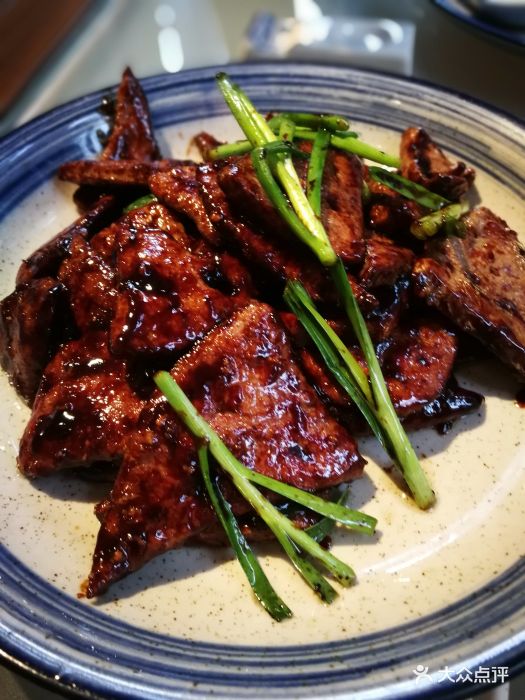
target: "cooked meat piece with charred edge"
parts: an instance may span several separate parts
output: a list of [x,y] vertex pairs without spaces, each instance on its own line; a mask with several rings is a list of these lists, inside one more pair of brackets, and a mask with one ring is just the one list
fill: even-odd
[[[378,344],[377,353],[396,412],[409,427],[425,427],[436,422],[454,420],[469,411],[479,407],[482,397],[456,386],[456,395],[465,399],[454,402],[450,379],[457,348],[455,334],[438,322],[428,319],[421,319],[417,322],[407,323],[396,330],[391,337]],[[346,394],[328,371],[321,358],[292,314],[287,313],[280,316],[293,338],[306,375],[323,399],[334,409],[339,418],[357,432],[363,432],[367,427]],[[352,353],[366,368],[359,349],[349,344]],[[334,328],[345,342],[345,326]]]
[[149,104],[140,84],[128,66],[124,72],[118,90],[114,106],[114,116],[110,134],[101,155],[101,159],[153,161],[160,159],[160,152],[153,133]]
[[377,306],[363,315],[372,340],[376,343],[387,339],[394,333],[402,318],[405,314],[410,302],[410,278],[408,275],[401,277],[389,286],[374,287],[373,291],[374,295],[378,302]]
[[[322,201],[321,207],[323,223],[329,238],[337,254],[349,265],[359,264],[363,259],[365,247],[361,198],[363,174],[361,161],[355,156],[331,149],[328,153],[323,178]],[[249,155],[229,159],[218,166],[218,178],[220,186],[225,193],[233,213],[245,219],[271,239],[280,242],[283,238],[295,244],[286,225],[264,191],[254,171]],[[304,161],[297,161],[295,165],[304,184],[306,177],[306,166]],[[312,144],[302,146],[309,148]]]
[[209,161],[208,154],[210,150],[220,145],[222,142],[220,141],[214,136],[206,132],[200,132],[195,135],[192,141],[198,149],[201,156],[204,161]]
[[366,252],[363,266],[358,277],[359,281],[368,289],[381,286],[391,286],[401,277],[411,272],[414,259],[414,253],[408,249],[395,244],[389,238],[376,234],[372,234],[366,240]]
[[[201,413],[236,455],[250,468],[301,488],[316,489],[339,483],[359,474],[363,464],[353,440],[329,415],[306,380],[292,353],[291,346],[284,329],[270,308],[262,303],[254,303],[235,313],[231,320],[219,327],[178,362],[173,371],[173,376]],[[242,423],[235,420],[236,413],[242,415]],[[259,437],[256,441],[253,436],[254,430]]]
[[16,290],[0,302],[0,360],[15,388],[27,403],[31,404],[37,391],[45,367],[60,344],[71,330],[67,302],[67,296],[63,285],[50,277],[42,277],[18,286]]
[[[236,312],[229,321],[216,328],[175,365],[171,373],[200,412],[236,456],[249,468],[302,488],[320,489],[360,476],[364,463],[352,438],[330,415],[304,377],[295,360],[285,331],[269,307],[256,302]],[[162,396],[157,394],[144,410],[140,421],[141,429],[129,443],[120,472],[110,496],[97,510],[101,525],[87,590],[88,597],[102,594],[112,582],[135,570],[157,554],[181,545],[215,523],[215,517],[202,495],[194,442]],[[227,493],[237,512],[246,512],[246,503],[237,495],[237,502]]]
[[67,290],[70,305],[76,324],[81,332],[86,332],[92,329],[107,327],[112,317],[117,294],[116,288],[115,269],[110,266],[94,252],[89,242],[81,238],[77,238],[71,243],[68,257],[63,261],[59,273],[59,279]]
[[402,135],[400,151],[401,159],[401,172],[403,176],[450,200],[456,201],[470,188],[473,183],[475,176],[474,170],[468,167],[462,162],[453,163],[433,141],[424,129],[412,127],[405,130]]
[[365,179],[368,189],[368,197],[364,207],[365,226],[371,230],[402,241],[406,237],[406,243],[413,245],[415,241],[413,236],[408,233],[412,223],[422,217],[427,212],[424,208],[414,201],[404,197],[385,185],[378,182],[370,176],[368,170],[365,165],[364,172]]
[[[112,121],[109,134],[105,140],[105,146],[100,156],[102,161],[117,160],[133,160],[143,162],[159,161],[161,155],[153,133],[148,102],[140,85],[130,69],[126,68],[122,76],[115,100],[111,101],[106,100],[101,110],[110,116]],[[81,211],[88,209],[95,203],[104,191],[113,193],[117,199],[129,202],[138,197],[144,190],[140,188],[120,188],[114,185],[84,184],[77,189],[73,199]]]
[[200,235],[213,247],[219,247],[221,243],[220,233],[208,215],[202,198],[201,187],[197,179],[198,166],[194,164],[186,164],[182,163],[166,172],[153,173],[149,180],[149,187],[156,196],[170,208],[179,214],[183,215],[192,221]]
[[413,272],[413,280],[416,294],[430,306],[436,308],[458,326],[476,337],[504,362],[525,376],[525,254],[518,241],[516,233],[507,227],[505,222],[485,207],[472,210],[462,218],[464,237],[440,237],[427,242],[425,256],[416,262]]
[[100,596],[114,583],[139,568],[156,556],[184,544],[188,539],[216,522],[214,511],[204,497],[192,437],[178,425],[178,432],[168,439],[156,430],[143,429],[129,440],[126,454],[109,497],[98,506],[96,511],[100,524],[91,570],[85,590],[87,598]]
[[169,170],[179,163],[179,161],[168,159],[151,162],[132,160],[115,161],[111,160],[87,160],[69,161],[60,166],[57,173],[60,179],[82,185],[95,185],[103,188],[107,186],[148,186],[149,178],[156,172]]
[[123,215],[118,221],[94,236],[90,242],[79,239],[72,244],[69,256],[62,265],[58,276],[67,289],[77,326],[84,332],[99,328],[110,328],[110,342],[113,353],[130,357],[136,355],[179,354],[207,332],[219,321],[229,316],[233,309],[246,304],[251,298],[251,283],[247,271],[230,256],[215,253],[200,239],[189,236],[182,225],[165,206],[159,203],[152,203]]
[[437,427],[441,433],[445,433],[452,425],[455,420],[464,415],[472,413],[480,408],[485,398],[476,392],[464,388],[459,385],[452,375],[439,395],[434,399],[425,404],[418,410],[406,417],[403,424],[407,430],[413,430],[431,427]]
[[134,429],[143,403],[128,384],[126,363],[110,355],[107,340],[107,333],[99,331],[82,337],[63,346],[46,368],[33,408],[32,414],[21,441],[18,462],[20,470],[28,477],[44,476],[62,468],[87,467],[94,463],[119,460],[130,434]]
[[23,261],[18,271],[16,281],[17,285],[26,283],[33,279],[48,276],[56,277],[62,260],[69,254],[71,244],[77,237],[88,239],[111,222],[120,213],[120,209],[113,197],[105,195],[93,207],[69,226],[39,248]]
[[110,340],[112,351],[120,355],[151,354],[181,352],[187,349],[199,338],[203,337],[216,323],[228,317],[237,306],[246,302],[244,295],[227,295],[207,284],[205,274],[206,262],[163,233],[144,231],[136,234],[127,241],[117,256],[117,273],[119,284],[110,331]]

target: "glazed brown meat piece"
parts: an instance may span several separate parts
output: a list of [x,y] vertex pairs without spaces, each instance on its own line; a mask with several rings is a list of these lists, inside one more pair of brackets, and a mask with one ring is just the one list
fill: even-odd
[[63,346],[46,368],[33,408],[32,414],[21,441],[18,462],[20,470],[28,477],[44,476],[60,469],[74,467],[87,467],[99,462],[118,461],[130,435],[133,431],[143,403],[128,384],[126,363],[110,355],[107,340],[107,333],[99,331],[82,337]]
[[93,207],[80,217],[76,221],[39,248],[23,261],[18,271],[16,281],[17,285],[26,283],[33,279],[49,276],[56,277],[61,263],[68,256],[72,242],[79,238],[88,239],[111,222],[118,214],[119,208],[114,198],[110,196],[104,196]]
[[238,302],[238,296],[229,296],[210,286],[203,279],[203,261],[178,242],[161,232],[140,232],[127,242],[117,257],[117,274],[120,282],[110,332],[112,352],[123,355],[182,352],[203,336],[217,323],[231,314]]
[[320,489],[359,476],[364,465],[355,443],[341,426],[331,418],[304,377],[294,358],[286,333],[270,308],[264,304],[254,303],[237,312],[230,321],[214,330],[206,339],[178,362],[172,374],[203,416],[219,434],[234,453],[250,468],[301,488]]
[[[236,456],[249,468],[302,488],[319,489],[360,476],[364,463],[352,438],[330,415],[304,377],[293,357],[291,347],[284,330],[268,306],[254,303],[236,312],[229,321],[219,326],[175,365],[171,373],[203,416]],[[140,423],[142,428],[131,441],[111,495],[97,510],[101,525],[87,590],[88,597],[100,595],[112,582],[133,571],[157,554],[180,545],[216,522],[202,495],[194,443],[162,397],[158,394],[144,410]],[[237,512],[246,512],[246,504],[242,501],[235,506]]]
[[128,441],[126,454],[109,497],[96,507],[96,511],[100,524],[91,570],[85,590],[88,599],[102,595],[112,584],[138,569],[154,557],[182,545],[191,537],[216,523],[215,515],[203,494],[193,439],[180,425],[172,428],[171,440],[157,430],[145,428],[133,434]]
[[37,391],[45,367],[68,331],[67,299],[64,286],[51,277],[42,277],[23,284],[0,302],[0,359],[14,386],[27,403],[31,404]]
[[154,203],[135,209],[121,217],[114,223],[100,231],[88,241],[78,237],[73,240],[58,273],[59,278],[66,288],[76,324],[82,332],[100,328],[107,328],[113,316],[117,297],[117,289],[119,282],[116,267],[118,254],[134,232],[147,231],[160,231],[189,245],[189,240],[183,228],[162,205]]
[[403,328],[399,328],[393,335],[378,346],[377,353],[396,412],[403,418],[415,412],[423,405],[433,400],[441,393],[451,374],[457,350],[457,343],[455,334],[436,323],[425,321]]
[[518,241],[516,233],[507,227],[505,222],[486,208],[480,207],[469,212],[462,219],[464,237],[438,237],[427,243],[425,256],[416,262],[413,272],[413,280],[416,294],[430,306],[437,309],[463,330],[469,332],[483,343],[498,357],[521,374],[525,376],[525,254]]
[[59,279],[67,290],[70,304],[76,324],[81,332],[85,332],[91,329],[104,328],[108,326],[111,319],[117,294],[115,272],[113,268],[97,255],[88,241],[78,237],[71,244],[69,248],[69,254],[62,264],[59,273]]
[[118,90],[114,106],[113,121],[111,132],[101,155],[101,159],[152,161],[160,159],[160,151],[153,133],[150,111],[148,102],[140,84],[129,67],[124,71]]
[[[421,319],[416,322],[407,323],[397,328],[390,337],[378,344],[376,350],[392,401],[399,417],[411,427],[424,427],[439,422],[454,420],[464,414],[479,407],[482,397],[451,384],[451,374],[457,351],[457,341],[454,333],[437,321],[429,319]],[[345,393],[326,368],[319,354],[312,347],[305,333],[294,316],[288,313],[282,315],[283,322],[291,334],[306,375],[312,384],[327,403],[334,408],[339,418],[360,433],[366,427]],[[366,371],[366,367],[360,349],[351,344],[351,337],[344,325],[338,324],[333,327]]]
[[180,353],[233,311],[250,300],[250,281],[245,269],[230,256],[214,254],[200,239],[192,239],[168,210],[159,203],[152,203],[127,213],[117,222],[97,234],[90,242],[79,240],[72,244],[69,256],[62,265],[59,276],[66,288],[77,325],[82,332],[100,328],[110,328],[110,342],[113,353],[130,357],[143,354]]
[[[361,162],[357,157],[333,149],[328,151],[323,178],[322,201],[322,220],[329,238],[337,254],[349,265],[356,265],[362,261],[365,251],[363,220],[361,200],[363,174]],[[294,239],[292,235],[264,191],[253,169],[250,156],[243,156],[236,159],[229,159],[218,171],[219,184],[225,193],[233,211],[239,214],[263,232],[267,236],[277,241]],[[295,164],[304,182],[307,173],[303,161],[297,161]]]
[[59,179],[81,185],[97,186],[102,190],[107,187],[120,186],[147,186],[150,177],[157,172],[168,171],[176,165],[177,161],[166,159],[152,162],[133,160],[114,161],[110,160],[83,160],[69,161],[60,166],[57,172]]
[[468,167],[462,162],[453,163],[433,141],[424,129],[412,127],[405,130],[401,139],[401,172],[403,176],[450,200],[458,200],[472,186],[475,176],[474,170]]
[[[100,161],[117,161],[128,160],[145,162],[158,161],[161,157],[160,151],[153,133],[149,104],[140,84],[130,69],[125,69],[115,99],[111,100],[104,99],[101,110],[112,120],[110,130],[100,157]],[[74,201],[82,212],[88,209],[97,201],[104,192],[111,192],[117,200],[129,202],[144,193],[144,188],[120,188],[113,183],[107,184],[81,185],[74,194]],[[73,182],[80,181],[72,177]]]
[[397,245],[390,239],[377,234],[372,234],[366,240],[366,252],[363,266],[358,277],[359,281],[368,289],[383,286],[390,286],[396,283],[399,278],[411,272],[414,259],[414,253],[407,248]]
[[151,175],[149,182],[149,187],[156,196],[171,209],[191,221],[200,235],[213,247],[218,247],[221,243],[220,233],[209,216],[203,201],[200,184],[197,177],[198,165],[182,163],[166,172],[158,172]]

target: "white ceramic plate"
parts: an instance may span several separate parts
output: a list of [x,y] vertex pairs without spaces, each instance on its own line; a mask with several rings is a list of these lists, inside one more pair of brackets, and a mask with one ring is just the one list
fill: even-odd
[[[360,580],[330,607],[320,604],[273,547],[261,551],[263,562],[277,590],[294,610],[294,618],[277,625],[253,600],[236,562],[227,550],[181,549],[160,558],[120,583],[98,604],[75,598],[88,571],[98,526],[92,506],[102,495],[100,487],[64,474],[30,483],[16,472],[17,443],[29,414],[5,379],[1,376],[0,489],[2,545],[0,549],[0,632],[4,656],[46,678],[82,693],[114,698],[235,697],[292,698],[452,696],[474,691],[461,678],[487,667],[500,677],[520,671],[525,645],[523,604],[525,520],[524,514],[525,412],[515,404],[516,379],[493,359],[465,370],[459,382],[486,395],[483,410],[460,421],[445,437],[427,429],[412,436],[439,498],[432,512],[420,512],[400,494],[381,467],[388,464],[370,440],[360,445],[370,461],[366,475],[353,489],[351,503],[379,518],[379,534],[371,541],[343,531],[335,537],[335,554],[353,565]],[[291,109],[348,114],[363,138],[387,150],[396,150],[401,129],[413,124],[425,126],[447,150],[476,167],[479,198],[519,231],[525,216],[521,154],[525,130],[507,118],[453,94],[429,86],[377,74],[301,64],[255,64],[227,68],[263,110]],[[11,292],[19,260],[75,218],[70,188],[52,177],[63,160],[95,157],[99,147],[96,131],[105,125],[97,110],[99,93],[58,108],[6,137],[0,144],[0,188],[1,296]],[[203,128],[227,139],[238,134],[214,86],[213,68],[144,80],[164,152],[185,157],[190,135]]]

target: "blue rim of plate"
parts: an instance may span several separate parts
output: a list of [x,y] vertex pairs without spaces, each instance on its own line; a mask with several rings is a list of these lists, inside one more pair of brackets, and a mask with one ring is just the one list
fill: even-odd
[[[436,668],[475,668],[481,665],[507,666],[512,677],[525,668],[525,613],[522,596],[525,585],[525,560],[521,560],[484,587],[438,611],[413,622],[371,634],[329,643],[264,647],[213,644],[162,635],[128,625],[59,591],[14,557],[6,546],[0,546],[0,656],[39,678],[82,696],[122,698],[249,697],[357,697],[392,698],[461,697],[482,689],[466,684],[417,685],[411,670],[424,659],[434,659]],[[525,130],[518,122],[459,95],[424,83],[366,71],[299,63],[256,63],[231,65],[224,68],[249,91],[260,110],[290,109],[344,113],[359,121],[388,126],[397,132],[413,122],[416,109],[418,124],[438,134],[441,143],[477,167],[492,171],[505,187],[523,192],[524,178],[482,143],[486,137],[516,153],[522,148]],[[99,149],[97,131],[105,125],[97,110],[104,90],[58,107],[8,135],[0,141],[0,220],[38,185],[52,177],[58,165],[65,160],[95,156]],[[214,74],[222,68],[215,67],[147,78],[142,81],[151,105],[155,129],[228,113],[214,86]],[[454,124],[444,128],[440,120],[445,117]],[[380,689],[373,679],[383,674]]]
[[490,36],[507,45],[511,45],[516,48],[521,49],[525,48],[525,28],[517,29],[513,29],[509,26],[505,26],[492,22],[487,18],[477,15],[463,3],[458,0],[433,0],[434,4],[447,13],[468,26],[477,31]]

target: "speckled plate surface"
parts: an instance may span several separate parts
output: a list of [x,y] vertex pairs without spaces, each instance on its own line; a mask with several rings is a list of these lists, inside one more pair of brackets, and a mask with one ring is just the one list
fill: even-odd
[[[319,603],[273,547],[259,552],[276,588],[294,610],[295,618],[277,625],[254,602],[236,563],[227,550],[185,549],[169,553],[115,586],[109,595],[97,603],[76,599],[80,584],[88,572],[97,529],[92,505],[102,497],[105,487],[64,474],[30,483],[16,472],[17,443],[29,413],[1,375],[0,462],[1,544],[0,551],[0,639],[4,657],[81,694],[115,698],[259,697],[264,698],[389,698],[472,693],[475,688],[445,680],[443,672],[486,666],[519,670],[525,647],[523,599],[524,564],[525,412],[516,405],[517,380],[493,359],[464,369],[459,382],[487,396],[482,411],[459,422],[446,436],[427,429],[412,436],[439,497],[432,512],[419,512],[396,488],[383,467],[389,464],[370,440],[360,444],[369,461],[366,475],[352,490],[351,503],[379,518],[379,533],[372,541],[343,531],[335,536],[335,553],[355,567],[359,582],[328,608]],[[348,114],[364,138],[385,149],[396,150],[400,131],[410,124],[424,125],[446,149],[477,167],[477,195],[519,231],[524,219],[522,152],[525,130],[504,116],[432,87],[382,75],[323,66],[261,64],[228,68],[263,110],[294,109]],[[70,186],[56,182],[52,176],[62,160],[96,156],[99,147],[96,133],[104,124],[96,109],[101,95],[91,95],[50,112],[0,142],[0,189],[1,295],[11,291],[20,259],[75,218]],[[227,139],[238,134],[213,84],[214,69],[207,69],[144,80],[164,152],[185,157],[190,135],[203,127]],[[415,667],[427,668],[426,678],[416,678]]]

